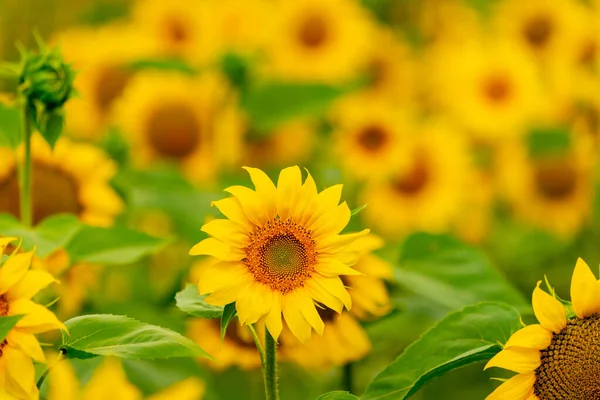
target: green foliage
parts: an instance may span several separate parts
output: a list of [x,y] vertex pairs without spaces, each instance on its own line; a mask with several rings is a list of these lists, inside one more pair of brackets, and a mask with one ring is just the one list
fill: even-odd
[[490,261],[481,250],[468,246],[449,236],[441,235],[433,235],[418,233],[407,239],[402,248],[402,255],[399,265],[395,272],[398,283],[408,289],[445,307],[450,310],[454,310],[483,301],[495,301],[507,303],[523,311],[528,311],[531,307],[520,292],[515,288],[492,266]]
[[363,400],[405,399],[413,395],[425,384],[435,378],[449,371],[471,363],[489,359],[502,349],[500,343],[505,343],[512,333],[521,328],[519,312],[508,305],[497,303],[481,303],[450,314],[438,323],[412,344],[391,364],[372,381],[361,398]]
[[50,111],[43,113],[41,113],[39,117],[38,126],[39,131],[49,145],[53,148],[61,134],[63,129],[64,123],[64,110],[59,109],[57,110]]
[[0,316],[0,343],[4,341],[8,334],[11,330],[18,322],[22,317],[22,315],[17,315],[15,316]]
[[20,112],[18,109],[4,104],[0,101],[0,146],[16,148],[21,143],[22,139],[21,117]]
[[132,263],[146,256],[156,252],[166,244],[166,240],[153,237],[141,232],[124,227],[98,228],[100,227],[83,226],[65,247],[71,258],[72,262],[87,262],[105,264],[127,264]]
[[151,70],[170,71],[177,72],[189,75],[195,75],[198,71],[189,65],[185,61],[178,59],[147,59],[141,60],[129,64],[129,68],[134,71]]
[[322,395],[317,398],[316,400],[360,400],[355,396],[346,391],[334,391]]
[[528,152],[531,158],[538,158],[546,156],[560,155],[565,153],[571,146],[571,136],[569,130],[565,127],[551,127],[547,128],[537,128],[532,130],[527,137]]
[[208,295],[199,295],[197,285],[192,284],[188,284],[185,289],[177,293],[175,297],[177,306],[181,311],[194,316],[208,319],[219,318],[224,314],[224,308],[220,306],[214,306],[206,303],[204,300]]
[[230,303],[225,306],[223,312],[221,319],[220,328],[220,332],[221,340],[224,340],[227,328],[230,323],[237,314],[236,310],[235,303]]
[[89,358],[97,356],[113,356],[131,359],[147,359],[181,357],[199,357],[212,358],[194,342],[175,332],[162,327],[146,324],[124,316],[97,314],[76,317],[65,322],[68,332],[63,332],[63,338],[61,350],[68,358]]

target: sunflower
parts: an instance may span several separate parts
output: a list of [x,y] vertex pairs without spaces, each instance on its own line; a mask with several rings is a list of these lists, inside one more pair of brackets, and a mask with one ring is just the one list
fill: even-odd
[[220,166],[230,166],[241,157],[241,137],[244,127],[244,122],[232,99],[228,97],[226,83],[218,77],[206,74],[197,79],[173,73],[146,72],[138,74],[129,85],[118,105],[116,111],[119,125],[130,142],[133,162],[139,166],[146,167],[160,161],[174,163],[193,181],[210,181]]
[[48,400],[90,400],[103,399],[136,400],[165,400],[170,399],[193,400],[201,399],[204,393],[204,383],[194,377],[182,380],[150,396],[144,397],[138,388],[129,382],[120,361],[116,358],[107,357],[93,373],[88,382],[81,388],[78,378],[72,365],[67,361],[57,363],[52,369],[48,379]]
[[[76,215],[85,223],[98,226],[106,226],[112,224],[116,215],[122,211],[123,203],[109,183],[116,172],[116,165],[99,149],[90,145],[74,143],[65,138],[59,138],[53,150],[38,134],[32,137],[32,156],[33,164],[32,187],[32,217],[35,224],[52,215],[63,213],[71,213]],[[18,174],[15,155],[11,150],[0,148],[0,211],[19,216],[19,199]]]
[[66,133],[75,137],[91,140],[99,140],[112,123],[114,103],[121,95],[133,74],[129,66],[133,62],[147,57],[150,52],[147,41],[136,31],[125,25],[108,25],[99,29],[85,28],[73,28],[65,31],[56,36],[53,40],[60,47],[64,57],[68,62],[72,63],[77,72],[74,86],[78,95],[71,98],[65,105],[66,125]]
[[522,141],[506,142],[498,151],[498,176],[500,188],[506,200],[519,218],[551,231],[562,237],[569,237],[576,233],[585,222],[591,211],[593,195],[593,175],[594,165],[593,148],[590,138],[580,135],[571,135],[572,144],[571,148],[556,154],[535,156],[531,155],[528,146]]
[[354,178],[360,180],[371,180],[383,178],[406,167],[408,155],[407,150],[407,142],[414,132],[414,128],[405,113],[399,112],[396,106],[387,101],[376,100],[360,95],[351,97],[340,104],[335,111],[334,121],[334,150],[344,169]]
[[449,46],[441,47],[429,53],[428,64],[431,68],[429,78],[432,84],[429,95],[446,111],[458,121],[464,128],[478,139],[488,141],[497,141],[509,136],[520,135],[537,116],[540,104],[540,78],[534,62],[530,56],[509,43],[489,43],[485,40],[472,41],[459,47]]
[[532,301],[533,309],[539,324],[529,325],[518,331],[510,337],[502,350],[488,362],[485,368],[498,367],[519,373],[505,382],[486,398],[488,400],[503,399],[520,400],[565,399],[597,399],[600,394],[598,351],[600,347],[600,284],[588,266],[582,259],[578,259],[573,274],[571,284],[571,293],[572,307],[575,315],[568,317],[562,302],[540,289],[540,280],[533,292]]
[[347,247],[369,230],[351,234],[339,234],[350,221],[351,211],[346,203],[339,204],[342,185],[336,185],[318,193],[315,182],[309,173],[303,184],[300,167],[294,166],[282,170],[276,186],[262,170],[245,167],[255,186],[255,191],[242,186],[233,186],[226,189],[233,196],[213,203],[227,219],[216,219],[204,225],[201,229],[211,236],[191,248],[190,255],[210,255],[220,261],[211,267],[204,269],[199,281],[199,294],[211,293],[205,300],[212,305],[225,305],[235,301],[240,323],[251,324],[263,319],[270,334],[277,340],[282,328],[282,315],[293,334],[303,342],[310,338],[312,327],[319,333],[323,332],[324,324],[315,307],[317,301],[338,312],[351,307],[351,299],[339,276],[360,274],[348,266],[356,261],[356,255]]
[[169,58],[180,58],[197,65],[204,65],[215,60],[221,45],[221,37],[214,9],[219,2],[214,0],[199,1],[191,0],[168,1],[160,0],[137,0],[133,10],[133,27],[150,42],[153,53],[158,56]]
[[[45,362],[45,356],[38,341],[34,335],[56,329],[66,330],[65,326],[56,318],[54,314],[41,305],[34,303],[31,299],[36,293],[50,284],[56,282],[54,278],[45,271],[30,269],[33,252],[19,253],[15,252],[2,263],[0,270],[0,317],[22,315],[21,319],[17,323],[8,333],[5,340],[0,345],[0,399],[37,399],[39,395],[35,383],[35,372],[32,360],[39,362]],[[0,261],[7,246],[17,238],[3,237],[0,241]]]
[[273,14],[275,18],[271,41],[267,44],[268,72],[272,75],[282,78],[297,80],[338,82],[353,77],[359,70],[370,44],[371,19],[366,11],[354,0],[332,0],[325,2],[317,0],[278,1]]
[[410,165],[382,182],[370,182],[364,189],[360,198],[360,203],[369,205],[360,214],[381,233],[390,238],[399,239],[414,231],[447,232],[456,220],[466,200],[468,185],[472,171],[466,139],[448,125],[440,122],[431,122],[423,127],[420,135],[413,138],[407,147],[409,151],[407,159]]

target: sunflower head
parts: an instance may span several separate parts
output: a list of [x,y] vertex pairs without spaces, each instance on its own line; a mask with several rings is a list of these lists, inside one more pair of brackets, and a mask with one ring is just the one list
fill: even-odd
[[213,220],[203,226],[202,230],[212,236],[193,247],[189,254],[213,256],[218,262],[204,267],[199,280],[200,294],[210,294],[205,301],[221,306],[235,301],[240,322],[250,324],[264,318],[268,331],[277,339],[282,328],[282,314],[293,334],[304,342],[310,337],[311,327],[321,334],[324,324],[315,307],[315,300],[338,312],[351,306],[351,299],[339,276],[360,274],[349,266],[357,260],[349,245],[369,231],[352,234],[340,234],[349,221],[351,213],[346,203],[339,204],[342,186],[336,185],[318,193],[315,182],[309,174],[303,183],[300,167],[289,167],[280,172],[277,187],[262,170],[247,168],[256,190],[234,185],[225,190],[233,196],[213,203],[226,218]]
[[540,289],[541,280],[534,290],[532,300],[533,308],[539,324],[526,326],[511,336],[505,345],[503,350],[489,361],[485,368],[498,367],[519,373],[504,383],[488,396],[488,400],[502,399],[527,400],[540,399],[597,399],[600,395],[600,335],[600,283],[583,260],[579,259],[576,264],[571,283],[571,298],[574,315],[568,317],[564,305],[556,298]]

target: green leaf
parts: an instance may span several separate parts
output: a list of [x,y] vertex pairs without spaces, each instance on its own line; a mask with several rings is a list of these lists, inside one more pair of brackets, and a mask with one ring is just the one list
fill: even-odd
[[564,127],[550,127],[548,128],[537,128],[532,130],[529,134],[527,140],[529,155],[533,158],[537,158],[546,156],[561,155],[571,147],[571,136],[568,128]]
[[22,142],[21,112],[17,108],[11,107],[0,102],[0,146],[16,148]]
[[46,111],[41,113],[40,118],[39,125],[40,133],[42,136],[50,146],[53,149],[56,142],[60,136],[62,132],[64,124],[64,116],[62,110],[54,110],[50,112]]
[[395,270],[395,275],[398,283],[414,293],[434,301],[450,310],[456,310],[483,301],[494,301],[507,303],[524,312],[529,312],[530,306],[523,296],[491,263],[487,257],[481,250],[467,245],[449,236],[441,235],[432,235],[420,233],[408,238],[402,247],[402,255],[399,265]]
[[334,391],[327,393],[320,396],[315,400],[359,400],[359,398],[346,391]]
[[359,213],[363,210],[368,206],[368,202],[367,204],[365,204],[352,210],[351,212],[351,216],[353,216]]
[[497,303],[481,303],[450,314],[438,323],[407,348],[397,359],[373,379],[360,400],[398,400],[405,399],[413,395],[425,384],[451,370],[476,362],[491,359],[501,348],[500,343],[505,343],[512,333],[521,328],[519,312],[508,305]]
[[45,219],[33,228],[22,225],[16,218],[8,214],[0,214],[0,235],[5,236],[14,236],[22,239],[22,248],[28,251],[32,250],[35,245],[37,255],[43,258],[60,248],[64,248],[81,227],[81,223],[76,216],[69,214],[59,214],[51,216]]
[[212,358],[194,342],[176,332],[160,327],[143,323],[124,316],[102,314],[75,317],[65,323],[69,333],[63,331],[63,340],[61,349],[68,358],[87,358],[97,356],[113,356],[131,359],[147,359],[181,357],[199,357]]
[[223,341],[227,330],[227,328],[230,323],[236,315],[236,310],[235,303],[229,303],[224,307],[221,319],[221,327],[220,331],[221,337],[221,341]]
[[192,284],[188,284],[185,289],[177,293],[175,297],[177,307],[184,312],[191,315],[207,319],[212,319],[221,317],[224,309],[222,306],[214,306],[206,303],[204,299],[208,296],[199,294],[197,285]]
[[133,63],[128,66],[134,71],[147,70],[153,70],[172,71],[179,72],[190,75],[194,75],[198,72],[192,67],[184,61],[179,59],[149,59],[145,60],[140,60]]
[[0,343],[4,341],[8,334],[23,316],[21,315],[18,315],[14,316],[1,316],[0,319]]
[[94,263],[111,264],[129,264],[157,251],[166,244],[166,240],[153,237],[143,233],[123,227],[101,228],[96,227],[84,226],[75,236],[67,246],[67,250],[73,262],[78,262],[82,261]]
[[249,114],[254,126],[260,130],[269,130],[284,122],[294,118],[316,116],[323,114],[333,101],[348,91],[348,88],[323,85],[324,84],[271,82],[260,86],[252,87],[245,93],[242,102],[242,106]]

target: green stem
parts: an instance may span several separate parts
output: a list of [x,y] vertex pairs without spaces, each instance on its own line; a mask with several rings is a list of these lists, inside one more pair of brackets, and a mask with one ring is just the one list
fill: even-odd
[[264,367],[265,361],[265,352],[264,348],[256,331],[253,325],[248,325],[249,330],[259,353],[261,363]]
[[263,365],[263,374],[265,386],[266,400],[279,400],[278,385],[276,351],[277,353],[277,344],[267,329],[265,329],[265,361]]
[[23,100],[21,116],[22,116],[22,132],[24,144],[24,155],[20,170],[20,210],[21,222],[26,226],[32,226],[31,185],[31,136],[32,134],[30,125],[29,104],[26,98]]
[[342,383],[343,390],[347,391],[351,393],[353,392],[353,365],[350,361],[343,366],[343,370]]
[[52,364],[49,364],[45,371],[42,374],[38,380],[36,384],[36,385],[38,389],[39,390],[50,372],[52,368],[60,362],[63,358],[63,354],[64,353],[60,352],[55,360]]

